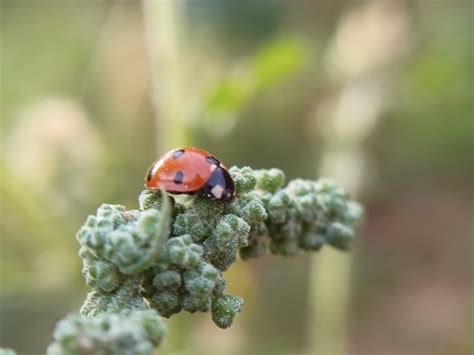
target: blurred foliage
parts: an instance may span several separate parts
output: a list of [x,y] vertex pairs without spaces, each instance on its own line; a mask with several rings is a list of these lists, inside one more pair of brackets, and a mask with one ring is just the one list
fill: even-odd
[[281,0],[264,0],[257,3],[251,0],[242,0],[237,3],[231,0],[227,0],[216,2],[212,0],[206,0],[202,1],[187,1],[187,14],[190,20],[191,25],[198,27],[204,27],[208,31],[210,36],[216,36],[226,50],[232,51],[236,49],[254,44],[264,40],[278,31],[285,16],[285,11],[288,6],[286,2]]
[[261,93],[275,85],[285,83],[291,75],[301,72],[309,54],[310,48],[301,41],[295,38],[279,38],[269,43],[252,56],[249,63],[244,63],[229,72],[229,76],[217,83],[210,91],[204,102],[204,106],[200,115],[200,120],[195,122],[201,126],[205,124],[212,132],[219,131],[219,127],[228,126],[236,117],[249,102]]
[[468,48],[472,48],[473,38],[469,31],[468,15],[459,14],[459,18],[448,18],[443,25],[443,32],[433,40],[421,38],[418,50],[414,52],[401,75],[397,90],[397,100],[379,129],[378,134],[373,135],[369,143],[376,155],[382,177],[395,189],[402,187],[404,183],[423,183],[427,176],[431,176],[429,181],[448,184],[454,182],[468,185],[473,179],[473,157],[472,153],[474,128],[472,121],[472,77],[468,74],[472,67],[472,57],[468,53]]
[[57,6],[45,6],[29,1],[3,1],[2,6],[2,66],[2,80],[8,89],[2,92],[3,103],[2,107],[4,119],[8,125],[18,112],[17,110],[34,101],[42,98],[46,95],[76,96],[81,95],[83,74],[86,69],[90,59],[90,51],[93,50],[95,37],[106,14],[107,8],[106,3],[97,2],[86,7],[70,2]]

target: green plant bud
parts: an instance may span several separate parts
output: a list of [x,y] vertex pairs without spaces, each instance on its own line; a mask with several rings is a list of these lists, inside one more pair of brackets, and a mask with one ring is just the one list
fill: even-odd
[[0,355],[16,355],[16,352],[11,349],[5,348],[0,348]]
[[97,219],[98,217],[97,224],[101,220],[107,219],[111,221],[114,228],[117,228],[118,226],[127,223],[122,214],[122,213],[126,211],[125,207],[121,205],[102,204],[97,211]]
[[138,199],[139,205],[139,209],[141,210],[145,210],[153,208],[156,209],[161,209],[162,194],[160,190],[146,189],[148,190],[143,190],[140,194]]
[[292,239],[287,239],[284,238],[280,239],[272,239],[270,245],[270,250],[272,254],[278,254],[286,256],[289,256],[297,254],[299,250],[298,240],[296,238]]
[[194,242],[198,242],[204,239],[205,237],[210,235],[216,224],[223,212],[225,207],[224,204],[211,198],[203,196],[197,196],[193,201],[192,205],[182,213],[177,215],[175,221],[173,228],[173,235],[176,236],[187,234],[189,234]]
[[112,220],[106,219],[98,219],[95,228],[103,230],[108,231],[112,230],[114,226]]
[[291,220],[290,220],[285,224],[281,226],[280,230],[280,234],[286,239],[295,239],[301,234],[302,230],[302,225],[297,220],[293,219]]
[[86,220],[84,227],[95,228],[96,226],[97,220],[96,216],[90,215],[89,215]]
[[348,201],[347,204],[347,210],[344,216],[344,221],[348,224],[357,226],[359,222],[363,217],[363,211],[364,213],[362,206],[358,203],[354,201]]
[[245,260],[247,259],[254,258],[262,256],[266,254],[267,244],[265,239],[260,236],[256,234],[250,234],[248,246],[240,249],[239,252],[240,257]]
[[219,277],[219,273],[217,269],[210,264],[205,262],[201,262],[194,268],[190,270],[185,271],[183,275],[184,284],[187,291],[191,294],[203,294],[210,295]]
[[138,220],[140,216],[142,211],[138,210],[128,210],[122,213],[123,218],[127,221],[127,223],[133,222]]
[[302,249],[309,251],[317,251],[321,249],[325,242],[325,238],[323,234],[319,233],[315,230],[308,230],[303,232],[300,236],[299,240],[299,244]]
[[124,311],[139,310],[143,310],[149,308],[142,297],[139,293],[137,284],[137,292],[132,292],[128,289],[122,289],[123,285],[110,293],[105,293],[98,291],[89,292],[83,305],[80,310],[80,313],[89,316],[96,316],[103,313],[116,313]]
[[100,291],[92,291],[87,294],[86,300],[81,308],[80,313],[87,316],[95,316],[104,312],[112,313],[127,312],[135,310],[142,310],[148,308],[140,292],[140,286],[142,279],[141,275],[132,275],[126,277],[121,285],[111,293],[104,293]]
[[[314,182],[314,186],[317,193],[330,193],[334,192],[335,189],[339,188],[337,184],[332,180],[327,178],[322,178]],[[341,191],[343,191],[342,188]]]
[[330,212],[332,217],[335,218],[339,219],[343,219],[347,211],[347,202],[345,199],[341,197],[336,195],[332,195],[330,201],[329,199],[330,205]]
[[54,333],[55,342],[47,349],[47,355],[64,354],[87,354],[152,355],[155,347],[160,344],[165,334],[165,328],[156,312],[152,310],[136,311],[129,314],[102,314],[92,318],[74,314],[68,316],[57,324]]
[[158,311],[161,316],[169,318],[172,315],[181,311],[181,297],[179,291],[176,289],[162,289],[155,292],[149,300],[150,306]]
[[283,172],[279,169],[272,168],[268,170],[258,170],[254,171],[257,178],[256,188],[262,190],[267,191],[273,193],[277,192],[285,183],[285,176]]
[[120,271],[125,274],[131,274],[139,272],[150,266],[151,262],[156,258],[159,251],[168,237],[169,232],[168,228],[169,218],[169,206],[160,211],[152,209],[144,211],[142,213],[137,221],[120,227],[114,231],[110,233],[108,243],[106,246],[106,258],[117,265]]
[[197,214],[185,213],[177,215],[173,228],[173,232],[175,236],[183,235],[186,234],[191,236],[193,242],[198,242],[205,238],[206,235],[212,230],[212,226],[205,220]]
[[227,270],[230,265],[235,261],[238,248],[246,246],[248,242],[247,240],[250,229],[250,226],[242,219],[234,215],[226,215],[218,224],[212,236],[205,241],[204,245],[206,248],[206,259],[219,269],[223,271]]
[[209,295],[203,294],[194,294],[188,293],[183,296],[181,306],[182,304],[182,308],[188,312],[193,313],[197,311],[206,312],[211,309],[211,299]]
[[[89,225],[84,225],[86,226],[81,227],[76,236],[77,240],[80,242],[81,246],[85,247],[85,249],[90,249],[95,250],[101,247],[105,244],[105,238],[102,238],[95,236],[93,232],[94,230],[93,228],[88,226]],[[97,251],[94,251],[93,254],[97,255]],[[88,220],[89,222],[89,217]],[[95,217],[94,220],[95,222]]]
[[210,310],[212,292],[219,277],[219,272],[211,265],[205,262],[201,262],[194,268],[184,272],[183,277],[185,288],[187,292],[183,297],[182,302],[182,307],[189,312],[201,311],[204,312]]
[[118,205],[102,204],[97,210],[97,217],[106,218],[112,217],[115,213],[117,211],[118,211],[122,212],[126,210],[124,206]]
[[265,221],[268,217],[267,211],[265,209],[261,201],[256,199],[250,201],[246,204],[243,207],[240,214],[241,216],[247,223],[252,224],[261,222]]
[[117,265],[121,266],[121,269],[126,269],[127,265],[137,262],[137,259],[141,258],[141,254],[136,248],[136,243],[146,238],[144,234],[132,227],[128,228],[124,227],[125,228],[117,230],[110,234],[108,243],[107,258]]
[[215,324],[219,327],[223,329],[227,328],[231,326],[236,315],[241,311],[243,304],[243,300],[239,297],[227,294],[220,297],[215,298],[212,303],[212,318]]
[[[151,269],[154,274],[164,271],[168,270],[170,266],[170,263],[168,255],[168,250],[165,244],[161,250],[160,251],[157,258],[153,264]],[[168,240],[175,239],[173,238],[172,238]]]
[[[142,267],[146,267],[152,257],[156,254],[161,238],[167,236],[167,221],[159,224],[160,220],[169,215],[169,208],[165,208],[159,213],[155,211],[153,215],[144,213],[136,221],[137,211],[125,211],[124,206],[103,204],[97,211],[97,217],[89,216],[85,224],[77,234],[77,238],[81,245],[80,253],[85,265],[93,259],[106,259],[119,267],[120,271],[127,274],[140,271]],[[111,280],[104,280],[103,285],[107,284]],[[143,247],[148,247],[145,253]],[[103,272],[99,275],[107,276]],[[137,242],[141,248],[137,248]],[[111,285],[103,287],[110,288]]]
[[211,220],[219,217],[223,212],[225,208],[225,204],[218,200],[202,195],[197,195],[193,201],[192,207],[187,210],[193,212],[200,216],[204,218],[204,217]]
[[[152,211],[149,212],[145,211],[140,216],[136,222],[136,227],[142,232],[143,232],[147,241],[154,238],[160,231],[160,223],[166,224],[167,221],[163,221],[166,223],[163,223],[162,218],[158,212]],[[165,230],[166,237],[167,239],[168,229],[165,225],[165,227],[161,227]]]
[[147,335],[147,337],[152,343],[155,347],[161,344],[166,333],[166,328],[156,313],[150,309],[149,311],[143,311],[139,314],[135,315],[141,323]]
[[263,222],[259,222],[259,223],[252,224],[250,233],[253,235],[259,236],[263,236],[268,234],[268,229],[267,225]]
[[234,166],[229,169],[229,172],[235,184],[237,194],[245,193],[254,189],[257,181],[254,172],[250,167],[246,167],[240,168]]
[[314,194],[309,194],[307,195],[298,196],[294,198],[296,205],[297,217],[303,221],[310,223],[315,222],[318,217],[318,213],[319,209],[318,200]]
[[237,238],[238,246],[242,247],[247,245],[247,239],[251,228],[243,219],[231,214],[228,214],[223,217],[218,225],[218,227],[225,224],[229,226]]
[[258,194],[259,198],[266,209],[268,210],[269,205],[272,198],[273,198],[274,194],[271,193],[266,191],[258,191]]
[[233,214],[241,217],[241,211],[243,207],[247,203],[246,198],[245,200],[243,196],[236,196],[232,202],[228,204],[225,213],[228,214]]
[[177,289],[181,286],[182,282],[181,278],[181,274],[175,271],[169,270],[168,271],[164,271],[157,274],[156,275],[153,280],[153,286],[158,289]]
[[268,204],[267,208],[269,219],[272,223],[281,224],[286,222],[289,218],[292,212],[292,202],[288,194],[284,191],[280,190],[271,198]]
[[203,253],[203,249],[201,245],[193,243],[190,235],[182,235],[182,236],[169,239],[165,244],[166,255],[169,262],[178,266],[189,269],[194,267],[201,259]]
[[342,250],[346,250],[350,248],[350,243],[355,237],[355,233],[352,228],[341,223],[336,222],[331,224],[330,224],[327,230],[326,238],[328,243],[333,246],[337,248]]
[[332,181],[328,179],[321,179],[315,183],[315,185],[318,201],[322,209],[326,213],[328,213],[332,216],[340,216],[344,214],[347,208],[348,196],[346,192]]
[[223,296],[227,291],[227,284],[225,280],[222,276],[223,275],[219,275],[214,288],[214,295],[217,296]]
[[290,181],[285,189],[288,193],[294,196],[299,196],[314,195],[316,192],[316,186],[314,181],[302,179],[295,179],[291,181]]
[[112,231],[102,231],[98,229],[92,228],[85,226],[83,226],[79,231],[76,237],[82,246],[90,251],[90,254],[96,257],[102,257],[104,253],[104,249],[107,242],[107,235]]
[[121,275],[118,270],[116,266],[109,262],[105,261],[94,261],[89,264],[86,264],[83,269],[82,272],[88,286],[95,289],[105,292],[110,292],[116,289],[120,285],[122,280]]

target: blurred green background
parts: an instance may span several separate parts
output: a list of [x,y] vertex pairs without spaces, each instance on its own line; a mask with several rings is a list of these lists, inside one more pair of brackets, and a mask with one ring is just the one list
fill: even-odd
[[241,0],[135,1],[2,1],[1,16],[1,245],[0,344],[27,355],[43,353],[51,339],[55,323],[69,312],[77,311],[87,291],[82,281],[75,234],[81,224],[103,201],[135,208],[147,166],[162,153],[177,146],[194,145],[212,152],[229,166],[280,167],[291,178],[333,177],[367,207],[365,223],[349,255],[324,248],[320,253],[289,258],[267,256],[257,260],[236,263],[226,274],[231,292],[245,298],[245,308],[232,327],[224,332],[213,325],[208,314],[180,314],[168,320],[169,333],[159,354],[473,354],[473,237],[473,7],[470,1],[316,1]]

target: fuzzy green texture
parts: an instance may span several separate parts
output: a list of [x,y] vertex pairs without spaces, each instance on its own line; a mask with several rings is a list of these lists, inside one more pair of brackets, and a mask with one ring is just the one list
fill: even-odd
[[165,328],[157,313],[153,310],[134,311],[129,313],[103,313],[93,318],[78,314],[71,314],[57,324],[54,334],[55,341],[48,347],[47,355],[79,354],[103,354],[126,355],[145,355],[152,354],[154,348],[160,345],[165,333]]
[[[230,173],[236,185],[236,198],[229,204],[199,194],[191,199],[175,199],[162,191],[146,190],[139,195],[139,210],[126,210],[124,206],[104,204],[98,208],[96,216],[89,216],[77,235],[86,283],[91,289],[79,314],[71,316],[58,323],[55,333],[55,343],[50,347],[49,354],[78,354],[85,353],[81,347],[92,347],[92,353],[122,354],[110,333],[126,339],[124,349],[132,349],[129,354],[151,354],[153,347],[160,343],[164,330],[158,316],[168,317],[183,310],[190,312],[211,312],[214,323],[221,328],[229,327],[243,306],[243,299],[228,293],[223,273],[239,258],[248,259],[269,253],[289,256],[305,251],[316,251],[326,244],[346,251],[355,237],[355,228],[362,214],[362,208],[339,187],[329,180],[312,181],[299,179],[293,180],[284,188],[285,178],[283,172],[277,169],[263,170],[232,167]],[[148,326],[143,326],[146,317]]]

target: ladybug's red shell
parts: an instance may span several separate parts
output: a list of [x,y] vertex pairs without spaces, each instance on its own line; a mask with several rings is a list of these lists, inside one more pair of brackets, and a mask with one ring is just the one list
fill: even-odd
[[188,147],[173,150],[165,154],[151,165],[145,178],[145,186],[151,189],[158,188],[162,188],[171,193],[179,193],[191,194],[201,191],[221,200],[231,200],[235,195],[235,187],[232,179],[226,168],[221,164],[219,160],[206,151],[192,147]]

